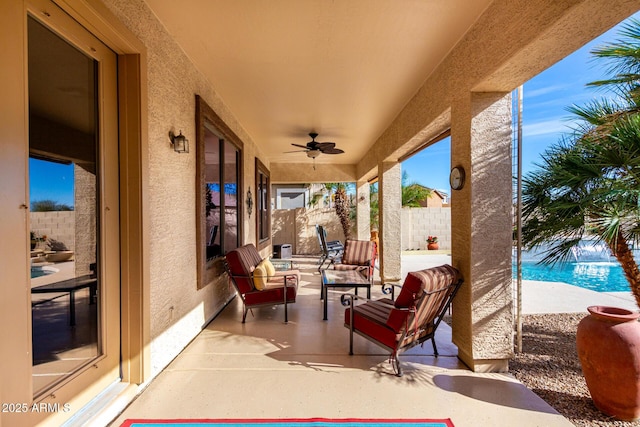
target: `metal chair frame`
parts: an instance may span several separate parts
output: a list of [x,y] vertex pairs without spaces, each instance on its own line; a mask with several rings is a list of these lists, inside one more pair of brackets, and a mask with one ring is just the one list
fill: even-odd
[[327,242],[326,237],[327,236],[326,231],[322,225],[316,225],[316,230],[321,250],[321,256],[319,260],[318,272],[320,272],[324,266],[325,262],[329,261],[328,267],[336,258],[340,258],[344,251],[344,246],[339,240],[331,241]]

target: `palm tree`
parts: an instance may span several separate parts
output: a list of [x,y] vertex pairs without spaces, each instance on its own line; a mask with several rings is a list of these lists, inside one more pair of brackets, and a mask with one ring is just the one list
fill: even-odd
[[402,194],[402,207],[421,207],[421,202],[430,197],[432,193],[431,189],[425,187],[415,182],[407,183],[408,179],[408,173],[405,171],[403,171],[402,176],[401,186]]
[[370,185],[370,228],[373,230],[378,230],[379,226],[379,203],[378,186],[377,182]]
[[595,56],[609,61],[608,78],[588,84],[610,90],[616,95],[616,99],[595,101],[583,107],[575,106],[569,108],[579,121],[573,132],[551,147],[543,154],[539,169],[527,175],[523,182],[523,240],[527,248],[550,244],[542,262],[551,263],[568,260],[572,250],[583,237],[590,237],[605,243],[621,265],[637,303],[640,307],[640,272],[631,247],[640,241],[640,26],[640,22],[633,20],[624,27],[621,40],[592,51]]
[[350,238],[351,232],[350,209],[351,211],[350,200],[347,194],[347,186],[350,184],[344,183],[325,183],[325,188],[333,193],[335,211],[340,221],[343,232],[346,240]]
[[[421,207],[421,202],[431,196],[432,190],[414,182],[410,183],[407,183],[409,177],[407,172],[403,171],[401,184],[402,204],[403,207]],[[377,183],[375,183],[370,185],[370,223],[372,229],[378,229],[379,223],[379,210],[378,187]]]

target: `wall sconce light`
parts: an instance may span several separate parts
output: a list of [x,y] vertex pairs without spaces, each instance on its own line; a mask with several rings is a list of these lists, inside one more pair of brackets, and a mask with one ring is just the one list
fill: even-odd
[[187,138],[181,132],[177,136],[170,130],[169,135],[171,140],[171,144],[173,145],[175,152],[182,153],[189,153],[189,142]]
[[246,202],[247,206],[247,210],[249,217],[252,215],[253,202],[252,194],[250,188],[249,186],[247,193]]

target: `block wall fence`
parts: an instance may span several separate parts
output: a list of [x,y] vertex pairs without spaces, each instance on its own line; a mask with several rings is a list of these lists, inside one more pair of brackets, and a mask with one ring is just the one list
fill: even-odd
[[[51,211],[49,212],[30,212],[31,231],[40,236],[45,236],[63,242],[69,250],[75,251],[75,211]],[[42,241],[38,247],[46,250],[45,245]]]

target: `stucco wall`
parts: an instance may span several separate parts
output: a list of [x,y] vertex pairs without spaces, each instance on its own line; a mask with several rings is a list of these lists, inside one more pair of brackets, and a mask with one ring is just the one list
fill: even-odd
[[[147,113],[149,154],[148,220],[150,242],[149,251],[151,367],[153,376],[167,365],[229,300],[233,295],[224,277],[199,290],[197,288],[195,190],[196,164],[195,95],[199,94],[238,136],[243,142],[244,183],[253,186],[254,179],[254,160],[256,156],[262,157],[249,137],[220,99],[212,86],[193,65],[141,0],[104,0],[105,5],[137,36],[147,49],[148,109]],[[169,131],[181,132],[189,139],[191,147],[189,154],[179,154],[173,151],[168,135]],[[255,224],[245,218],[243,234],[243,242],[255,242]]]

